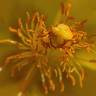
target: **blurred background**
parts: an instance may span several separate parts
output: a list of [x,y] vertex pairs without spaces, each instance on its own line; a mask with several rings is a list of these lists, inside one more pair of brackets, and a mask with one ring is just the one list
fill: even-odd
[[[46,15],[47,19],[47,24],[50,25],[52,24],[60,7],[60,2],[65,0],[1,0],[0,3],[0,40],[6,38],[12,38],[12,33],[11,35],[8,29],[9,26],[12,26],[17,24],[17,21],[19,17],[25,18],[26,16],[25,12],[28,11],[31,13],[32,11],[37,10]],[[94,33],[96,32],[96,0],[72,0],[73,7],[71,13],[74,16],[80,20],[87,19],[88,19],[88,21],[86,25],[86,30],[89,34]],[[96,71],[91,71],[87,69],[86,70],[86,74],[83,88],[81,89],[78,83],[76,87],[72,87],[66,80],[65,84],[66,83],[65,89],[65,93],[59,96],[96,96]],[[0,96],[17,96],[18,90],[19,92],[17,84],[18,82],[11,80],[7,72],[5,71],[2,73],[0,73]],[[33,87],[29,90],[31,91],[27,94],[30,94],[27,96],[45,96],[40,91],[38,87],[39,86],[31,85]],[[1,64],[4,54],[5,54],[9,51],[13,50],[12,46],[9,47],[5,46],[0,46],[0,62]],[[53,94],[49,94],[49,96],[54,96]],[[55,96],[57,96],[56,94]]]

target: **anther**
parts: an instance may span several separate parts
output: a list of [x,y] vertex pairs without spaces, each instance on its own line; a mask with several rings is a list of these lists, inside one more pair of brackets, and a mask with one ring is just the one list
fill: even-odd
[[0,68],[0,72],[2,72],[3,68],[1,66]]
[[20,92],[16,95],[19,96],[23,96],[23,92]]

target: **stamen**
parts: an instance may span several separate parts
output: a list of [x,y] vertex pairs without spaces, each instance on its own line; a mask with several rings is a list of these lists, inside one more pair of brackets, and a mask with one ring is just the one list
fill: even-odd
[[17,31],[15,28],[9,27],[9,31],[14,32],[16,33]]
[[20,17],[18,20],[18,24],[21,29],[22,29],[22,21]]
[[84,70],[81,70],[80,79],[80,85],[81,89],[83,86],[83,82],[85,75],[84,74]]
[[27,18],[27,22],[29,25],[30,19],[30,15],[28,11],[26,12]]
[[48,93],[48,88],[44,83],[43,85],[44,91],[47,96]]
[[20,92],[16,95],[19,96],[23,96],[23,92]]
[[0,40],[0,43],[6,43],[17,44],[17,42],[9,39],[5,39],[7,40]]
[[50,89],[50,90],[55,91],[55,85],[51,79],[49,79]]
[[1,66],[0,68],[0,72],[2,72],[3,68]]
[[60,87],[60,92],[64,92],[64,84],[62,80],[60,83],[61,89]]
[[65,12],[65,16],[68,17],[71,9],[72,5],[69,1],[66,5]]
[[65,6],[63,2],[61,2],[61,7],[60,5],[61,9],[61,14],[64,15],[64,12]]
[[76,84],[75,77],[74,79],[73,75],[69,74],[68,76],[71,80],[72,81],[72,85],[75,86]]
[[92,59],[88,61],[91,63],[96,63],[96,59]]
[[58,73],[56,69],[54,69],[55,76],[57,77]]

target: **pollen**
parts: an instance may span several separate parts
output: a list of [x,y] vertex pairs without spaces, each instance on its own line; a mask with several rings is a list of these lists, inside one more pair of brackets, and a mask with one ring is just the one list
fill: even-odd
[[64,24],[60,24],[57,26],[52,28],[55,35],[56,34],[57,36],[61,36],[59,37],[65,40],[71,40],[73,36],[73,35],[69,27],[70,26],[68,26]]

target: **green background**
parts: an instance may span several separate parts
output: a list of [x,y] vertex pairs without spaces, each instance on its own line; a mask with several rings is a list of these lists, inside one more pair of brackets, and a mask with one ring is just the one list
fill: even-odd
[[[47,17],[47,24],[49,25],[53,23],[54,19],[56,16],[58,10],[60,6],[60,0],[4,0],[0,1],[0,40],[6,38],[13,38],[9,31],[8,32],[8,27],[11,25],[15,25],[17,24],[17,20],[20,16],[21,17],[25,18],[25,12],[27,11],[32,12],[30,11],[36,10],[40,11],[40,12],[45,14]],[[86,25],[86,30],[89,34],[91,33],[95,33],[96,31],[96,0],[72,0],[73,6],[71,13],[74,16],[80,20],[84,19],[88,19],[88,21]],[[95,96],[96,96],[96,71],[91,71],[87,69],[86,70],[86,74],[83,88],[81,89],[78,83],[76,87],[72,87],[71,84],[70,84],[66,81],[65,91],[65,95],[63,93],[62,96]],[[17,96],[18,90],[18,85],[16,81],[10,79],[9,75],[8,74],[6,71],[6,70],[1,73],[0,74],[0,96]],[[14,49],[12,46],[6,47],[8,46],[1,46],[0,44],[0,63],[2,62],[3,58],[4,55],[8,52],[13,50]],[[32,87],[29,92],[28,94],[30,94],[27,96],[43,96],[43,95],[40,91],[37,85],[39,84],[35,85],[31,85]],[[49,96],[51,96],[50,93]],[[52,96],[54,96],[53,93]],[[55,96],[57,96],[56,94]]]

